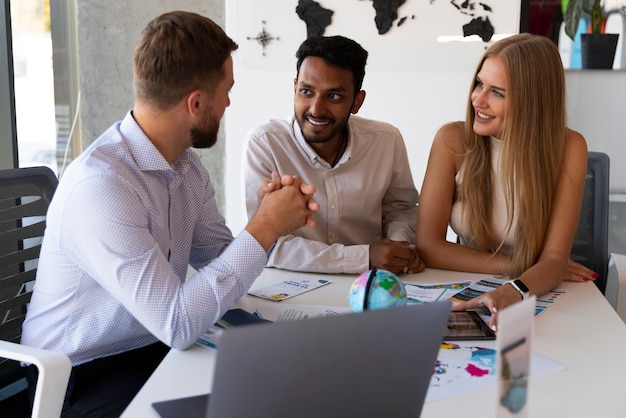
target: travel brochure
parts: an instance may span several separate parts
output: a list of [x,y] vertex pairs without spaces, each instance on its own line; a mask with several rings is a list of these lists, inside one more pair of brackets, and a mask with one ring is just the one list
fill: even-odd
[[421,284],[405,284],[405,288],[409,302],[419,303],[428,302],[436,302],[436,301],[449,299],[459,292],[460,292],[469,287],[475,282],[472,281],[463,281],[465,282],[449,283]]
[[[507,279],[501,279],[493,277],[487,277],[462,289],[452,296],[452,301],[457,302],[466,301],[492,290],[506,283]],[[565,290],[557,288],[552,290],[541,296],[537,297],[535,305],[535,315],[539,315],[555,303],[566,294]]]
[[247,294],[276,302],[278,302],[331,283],[331,281],[326,279],[313,278],[303,275],[296,275],[293,279],[287,280],[250,291]]
[[328,316],[334,316],[345,313],[351,312],[350,308],[345,307],[318,305],[284,304],[268,304],[264,303],[257,306],[254,311],[253,314],[265,320],[273,322],[281,322]]

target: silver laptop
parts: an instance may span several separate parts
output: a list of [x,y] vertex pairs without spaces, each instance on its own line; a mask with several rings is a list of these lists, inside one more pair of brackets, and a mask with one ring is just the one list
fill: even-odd
[[448,300],[436,303],[415,305],[287,322],[241,326],[227,329],[220,339],[212,390],[212,394],[153,403],[153,407],[163,418],[180,417],[218,418],[335,417],[419,417],[421,412],[449,315],[451,304]]

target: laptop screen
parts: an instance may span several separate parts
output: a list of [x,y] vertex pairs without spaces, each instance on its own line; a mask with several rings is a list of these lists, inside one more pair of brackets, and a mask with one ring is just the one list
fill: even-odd
[[[296,321],[242,326],[227,329],[220,339],[212,391],[207,409],[202,403],[207,401],[207,397],[187,397],[187,404],[196,401],[196,408],[206,408],[198,415],[206,418],[321,417],[419,417],[449,316],[451,303],[445,301],[429,304],[412,305]],[[180,398],[174,409],[177,417],[184,416]],[[157,411],[164,402],[154,405]],[[162,417],[169,418],[160,411]]]
[[414,305],[296,321],[243,327],[227,330],[221,338],[207,418],[298,416],[296,417],[384,417],[419,417],[450,312],[450,301],[435,304]]

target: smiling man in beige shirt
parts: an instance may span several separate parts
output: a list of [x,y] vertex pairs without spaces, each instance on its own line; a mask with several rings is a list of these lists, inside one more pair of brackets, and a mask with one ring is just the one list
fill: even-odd
[[294,116],[288,120],[272,120],[252,130],[247,136],[244,169],[247,214],[250,218],[258,208],[257,186],[261,181],[271,178],[274,173],[296,173],[306,182],[316,187],[315,199],[321,206],[315,217],[316,227],[299,229],[278,239],[266,265],[291,270],[327,273],[359,273],[373,267],[386,269],[396,273],[416,273],[424,269],[414,244],[418,193],[414,185],[404,142],[399,130],[392,125],[355,116],[364,101],[365,91],[361,89],[368,53],[355,41],[340,36],[308,38],[297,51],[297,77],[294,81]]

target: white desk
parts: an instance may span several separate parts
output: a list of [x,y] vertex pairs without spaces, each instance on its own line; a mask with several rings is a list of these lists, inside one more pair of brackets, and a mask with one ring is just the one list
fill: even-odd
[[[565,283],[561,287],[568,290],[567,294],[536,319],[533,350],[568,366],[567,371],[531,378],[529,390],[530,417],[626,417],[626,326],[593,283]],[[155,401],[200,394],[210,392],[216,351],[196,345],[185,351],[172,350],[163,361],[123,414],[125,418],[157,417],[150,404]],[[496,388],[491,388],[426,403],[421,417],[459,416],[465,418],[495,416]],[[324,275],[332,280],[331,284],[288,300],[284,303],[342,306],[347,306],[348,289],[356,276],[344,276]],[[410,283],[454,282],[468,279],[479,280],[483,275],[429,269],[423,273],[401,277],[403,281]],[[266,269],[255,283],[253,289],[303,273]],[[246,295],[237,305],[243,307],[271,303]]]

